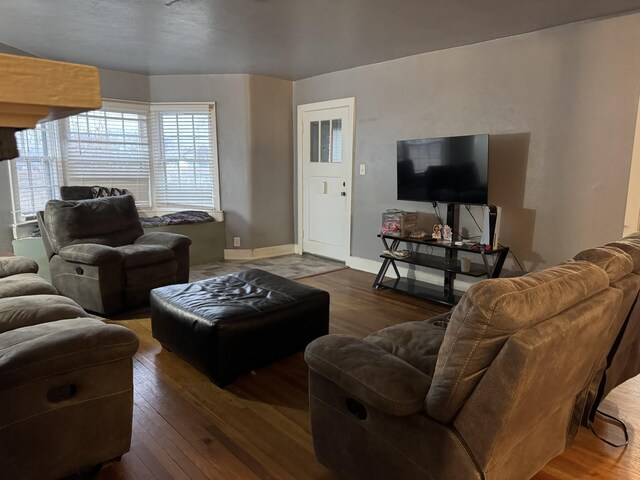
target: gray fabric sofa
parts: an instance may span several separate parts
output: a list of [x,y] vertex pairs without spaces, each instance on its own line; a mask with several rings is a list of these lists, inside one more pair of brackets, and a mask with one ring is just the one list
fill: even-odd
[[308,346],[304,356],[310,368],[309,381],[311,422],[315,452],[320,462],[352,479],[529,479],[554,457],[570,446],[585,413],[596,408],[603,382],[605,391],[622,379],[640,373],[639,360],[623,348],[612,356],[614,339],[619,338],[621,324],[640,315],[635,301],[640,291],[640,237],[620,241],[604,248],[592,249],[563,264],[517,278],[488,279],[471,287],[451,313],[420,322],[409,322],[378,331],[364,339],[339,334],[318,338]]
[[52,283],[60,293],[74,299],[85,309],[102,314],[109,314],[148,303],[150,289],[171,284],[188,282],[189,272],[189,248],[191,241],[187,236],[164,232],[157,232],[144,234],[133,197],[125,195],[88,200],[70,201],[51,200],[47,203],[44,212],[37,216],[49,262]]
[[38,264],[23,257],[2,257],[0,261],[0,406],[0,477],[10,479],[40,480],[57,479],[82,471],[122,455],[130,449],[133,405],[132,358],[138,346],[138,337],[126,327],[107,324],[89,314],[71,299],[57,295],[53,287],[36,274]]

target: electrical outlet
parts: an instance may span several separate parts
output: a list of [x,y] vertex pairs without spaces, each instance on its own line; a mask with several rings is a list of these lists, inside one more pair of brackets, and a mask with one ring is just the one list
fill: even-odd
[[360,164],[359,169],[360,176],[361,175],[365,175],[366,173],[366,169],[365,164]]
[[240,237],[233,237],[233,246],[235,247],[239,247],[241,246],[241,242]]

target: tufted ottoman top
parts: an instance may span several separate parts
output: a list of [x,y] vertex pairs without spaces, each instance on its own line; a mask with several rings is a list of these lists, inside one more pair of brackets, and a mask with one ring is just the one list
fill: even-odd
[[257,269],[243,271],[186,284],[172,285],[154,289],[152,294],[174,307],[198,316],[203,321],[220,326],[221,323],[258,316],[300,302],[318,295],[327,295],[324,291]]

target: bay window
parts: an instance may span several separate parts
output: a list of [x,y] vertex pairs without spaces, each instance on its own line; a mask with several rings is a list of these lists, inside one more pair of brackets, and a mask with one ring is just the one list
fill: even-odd
[[146,104],[105,101],[102,109],[84,113],[61,120],[38,125],[36,129],[17,132],[20,157],[11,161],[14,222],[18,223],[32,219],[49,199],[58,198],[60,185],[76,185],[113,187],[127,189],[134,197],[139,208],[150,213],[172,211],[184,209],[219,210],[219,196],[215,104]]

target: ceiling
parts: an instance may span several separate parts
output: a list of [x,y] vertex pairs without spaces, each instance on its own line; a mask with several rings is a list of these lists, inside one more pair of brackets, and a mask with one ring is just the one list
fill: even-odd
[[524,33],[572,22],[640,10],[640,0],[82,0],[0,0],[0,42],[45,58],[90,64],[105,68],[145,74],[248,73],[294,80],[371,63]]

